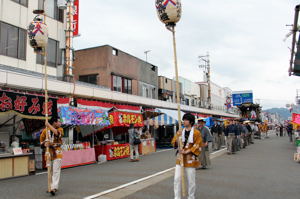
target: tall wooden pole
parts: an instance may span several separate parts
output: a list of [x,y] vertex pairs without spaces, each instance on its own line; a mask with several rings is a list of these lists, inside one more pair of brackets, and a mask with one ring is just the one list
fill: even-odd
[[[48,123],[48,80],[47,63],[47,45],[44,49],[44,80],[45,86],[44,90],[45,96],[45,122]],[[48,178],[48,192],[52,191],[51,190],[52,173],[51,172],[51,156],[49,147],[47,144],[46,151],[46,162]],[[46,131],[46,139],[50,144],[50,139],[47,126],[45,127]],[[44,13],[44,22],[46,25],[46,16]]]
[[[179,128],[180,132],[182,129],[181,116],[180,97],[180,88],[178,71],[177,52],[176,42],[175,29],[175,24],[171,26],[170,31],[172,32],[173,38],[173,42],[174,60],[175,67],[176,83],[176,96],[178,116],[178,121]],[[185,176],[184,165],[183,158],[183,154],[181,154],[180,156],[181,162],[181,175],[182,181],[181,179],[182,185],[182,194],[184,198],[186,195]],[[179,138],[179,142],[178,144],[181,151],[183,148],[182,138],[180,136]]]

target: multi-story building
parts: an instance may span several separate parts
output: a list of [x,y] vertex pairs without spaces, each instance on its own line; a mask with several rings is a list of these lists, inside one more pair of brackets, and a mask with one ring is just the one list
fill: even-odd
[[191,81],[191,80],[181,77],[179,77],[179,81],[182,85],[182,92],[184,97],[182,103],[186,105],[191,106],[200,107],[200,88],[198,84]]
[[41,73],[43,72],[43,56],[35,54],[28,41],[27,34],[27,27],[36,15],[33,14],[33,10],[45,8],[46,17],[46,21],[48,28],[49,37],[47,59],[49,76],[62,76],[62,49],[65,48],[65,11],[58,8],[57,5],[57,0],[48,0],[44,2],[44,0],[0,0],[0,68],[6,70],[20,70],[28,72]]
[[158,98],[158,68],[151,64],[108,45],[78,50],[74,53],[76,58],[74,65],[75,66],[74,73],[75,77],[77,80],[109,88],[114,91],[156,99]]
[[[172,102],[176,103],[176,81],[173,80],[163,76],[159,76],[158,79],[158,85],[159,89],[158,94],[158,99],[161,100],[165,101]],[[182,85],[183,84],[179,83],[180,93],[180,97],[182,100]]]

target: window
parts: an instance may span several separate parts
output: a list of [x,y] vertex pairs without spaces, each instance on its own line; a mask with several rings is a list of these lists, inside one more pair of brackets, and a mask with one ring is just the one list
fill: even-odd
[[132,94],[132,80],[127,78],[122,77],[114,75],[112,75],[112,90],[115,91],[121,92],[129,94]]
[[27,35],[26,31],[20,28],[1,22],[0,23],[0,54],[3,55],[16,58],[19,59],[26,60],[26,43]]
[[113,48],[112,50],[112,54],[115,56],[118,56],[118,50]]
[[[63,50],[59,49],[59,42],[55,40],[49,38],[48,40],[47,53],[47,62],[48,66],[57,67],[57,65],[61,65],[62,63],[61,57],[62,51]],[[40,55],[42,54],[37,54],[37,61],[36,59],[37,64],[44,64],[44,56]]]
[[165,82],[166,83],[168,83],[168,79],[166,77]]
[[121,92],[122,90],[122,78],[118,76],[113,75],[112,78],[113,76],[113,81],[112,90],[115,91]]
[[98,76],[97,74],[93,74],[91,75],[85,75],[79,76],[79,81],[85,82],[88,83],[97,85]]
[[124,78],[123,77],[124,84],[124,88],[123,92],[128,94],[132,94],[132,80]]
[[[63,22],[64,16],[64,11],[63,9],[59,9],[57,5],[57,0],[47,0],[46,3],[47,4],[45,7],[45,0],[38,0],[38,9],[43,10],[45,10],[45,13],[50,17],[61,22]],[[43,8],[46,7],[45,9]]]
[[28,0],[11,0],[22,5],[28,7]]

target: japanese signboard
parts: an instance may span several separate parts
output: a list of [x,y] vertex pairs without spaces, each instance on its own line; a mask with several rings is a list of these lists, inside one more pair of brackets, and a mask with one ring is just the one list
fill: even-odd
[[[45,116],[46,111],[45,108],[45,104],[44,97],[42,96],[38,96],[19,93],[10,92],[4,91],[0,91],[0,112],[14,111],[20,114],[25,118],[38,119],[43,119]],[[48,101],[48,114],[50,118],[53,115],[57,115],[57,100],[53,98],[49,98]]]
[[111,112],[113,113],[109,113],[109,119],[112,127],[113,126],[123,126],[128,127],[131,125],[129,124],[134,124],[135,127],[141,127],[144,125],[143,122],[143,117],[142,115],[138,113],[120,112]]
[[243,92],[236,92],[232,94],[233,105],[235,106],[242,105],[244,103],[253,103],[253,95],[252,91],[247,91]]
[[80,108],[72,107],[60,107],[59,110],[59,114],[61,118],[61,120],[63,124],[77,125],[91,125],[106,126],[110,125],[110,122],[108,118],[108,113],[101,110],[93,110]]
[[129,144],[121,144],[119,145],[107,145],[106,148],[106,152],[107,160],[113,160],[117,159],[126,158],[130,156],[130,149]]
[[79,32],[79,0],[74,0],[74,16],[73,14],[74,29],[73,36],[78,36]]

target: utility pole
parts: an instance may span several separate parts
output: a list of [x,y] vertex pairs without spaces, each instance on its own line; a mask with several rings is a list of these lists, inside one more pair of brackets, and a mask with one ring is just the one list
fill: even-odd
[[148,50],[144,51],[146,58],[146,62],[148,62],[148,56],[147,56],[150,51],[151,53],[151,50]]
[[206,75],[208,87],[208,96],[207,100],[208,104],[208,108],[210,109],[212,108],[211,99],[211,88],[210,71],[210,61],[209,54],[208,51],[206,55],[202,55],[198,56],[199,60],[199,61],[203,61],[206,63],[203,65],[199,65],[199,68],[203,68]]
[[66,21],[67,19],[66,27],[66,31],[65,29],[66,35],[66,40],[65,59],[65,68],[64,77],[65,81],[71,82],[73,79],[73,62],[74,54],[73,56],[74,51],[73,46],[73,41],[74,23],[74,19],[73,21],[74,13],[74,0],[67,0],[67,6]]

